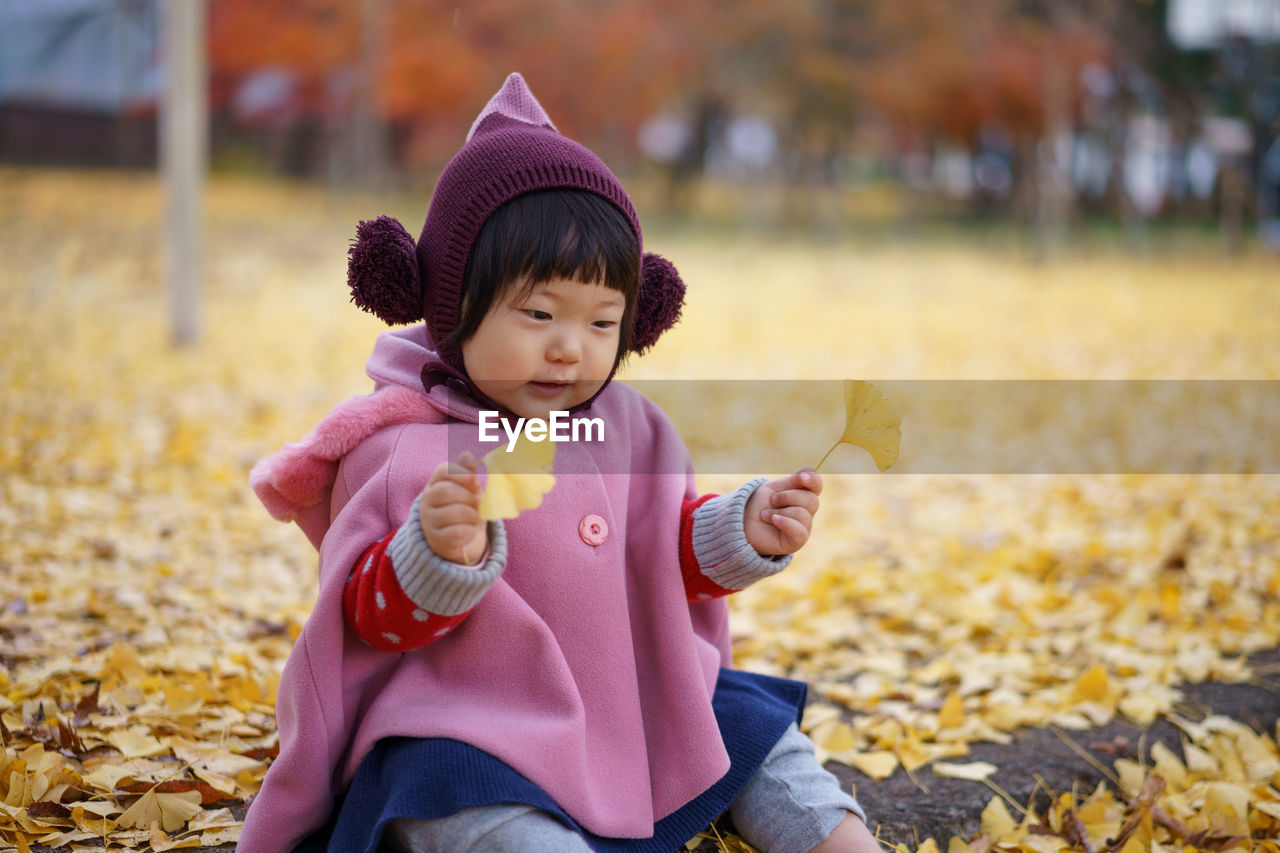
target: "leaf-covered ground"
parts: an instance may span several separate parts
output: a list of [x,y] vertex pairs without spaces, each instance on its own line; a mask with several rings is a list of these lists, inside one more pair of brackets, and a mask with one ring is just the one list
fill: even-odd
[[[160,191],[146,176],[0,171],[0,624],[0,850],[43,847],[160,850],[233,843],[244,800],[256,790],[275,746],[272,700],[280,669],[314,594],[314,556],[300,533],[269,520],[245,485],[252,462],[302,434],[334,402],[368,390],[361,365],[380,326],[347,303],[344,253],[356,219],[389,211],[417,231],[423,200],[332,199],[312,189],[221,180],[209,188],[204,341],[184,352],[171,350],[159,260]],[[827,758],[879,779],[983,786],[985,805],[977,829],[939,843],[959,851],[1280,849],[1280,760],[1274,732],[1190,711],[1179,684],[1258,679],[1246,656],[1280,644],[1280,476],[830,475],[813,541],[785,574],[737,597],[735,638],[739,665],[809,680],[815,689],[807,726]],[[1226,261],[1207,245],[1133,259],[1098,251],[1044,267],[979,247],[801,243],[791,239],[703,237],[653,229],[646,241],[678,264],[691,289],[683,323],[627,372],[634,379],[1275,379],[1280,377],[1280,263],[1260,256]],[[1172,746],[1105,763],[1111,786],[1054,790],[1051,806],[1026,815],[1027,802],[971,780],[993,773],[970,753],[1050,725],[1063,736],[1126,721],[1173,724]],[[794,432],[786,383],[769,383],[778,415],[752,428],[759,443],[783,447]],[[820,446],[839,433],[839,419],[811,425]],[[730,488],[741,478],[704,476],[707,490]],[[694,454],[716,436],[693,430]],[[1083,439],[1064,430],[1063,448]]]

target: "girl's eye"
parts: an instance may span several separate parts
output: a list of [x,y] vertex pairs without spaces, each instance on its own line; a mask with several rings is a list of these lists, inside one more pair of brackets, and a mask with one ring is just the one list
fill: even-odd
[[596,328],[605,329],[610,329],[618,325],[616,321],[606,320],[600,320],[593,323]]
[[551,320],[551,315],[547,312],[534,309],[525,309],[525,313],[533,319],[541,321]]

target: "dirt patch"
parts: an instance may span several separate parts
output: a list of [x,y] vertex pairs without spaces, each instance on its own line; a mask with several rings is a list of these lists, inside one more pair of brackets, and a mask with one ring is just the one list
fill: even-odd
[[[1150,760],[1150,749],[1159,741],[1182,757],[1180,730],[1164,719],[1144,728],[1121,718],[1105,726],[1083,731],[1036,728],[1019,731],[1010,745],[976,744],[962,761],[987,761],[1000,768],[991,780],[1020,804],[1034,803],[1040,809],[1048,802],[1047,791],[1093,790],[1105,777],[1096,764],[1110,769],[1117,758]],[[916,773],[918,784],[900,769],[891,778],[877,782],[850,767],[832,762],[826,766],[846,785],[856,785],[857,798],[868,814],[870,828],[884,841],[914,846],[931,837],[944,849],[952,835],[970,839],[978,834],[981,812],[996,793],[985,784],[935,776],[925,767]],[[1214,713],[1228,716],[1260,732],[1273,733],[1280,715],[1280,648],[1251,656],[1250,660],[1259,674],[1254,683],[1228,684],[1211,682],[1181,685],[1185,698],[1178,712],[1195,721]],[[698,853],[715,853],[717,846],[709,841],[698,848]],[[718,826],[721,832],[733,832],[732,824],[724,819]]]
[[[1074,783],[1082,790],[1091,790],[1106,777],[1080,754],[1081,749],[1108,770],[1117,758],[1128,758],[1148,760],[1150,748],[1159,741],[1182,757],[1180,730],[1163,719],[1144,729],[1121,718],[1105,726],[1085,731],[1067,731],[1039,728],[1018,732],[1010,745],[976,744],[964,761],[987,761],[1001,768],[991,779],[1019,803],[1026,804],[1035,798],[1038,807],[1046,802],[1045,789],[1055,792],[1070,791]],[[856,784],[859,800],[868,814],[870,827],[885,841],[911,844],[933,837],[943,849],[952,835],[970,838],[978,833],[981,811],[995,794],[986,784],[938,777],[924,769],[916,774],[925,791],[901,771],[878,783],[851,768],[833,763],[827,766],[846,784]],[[1273,733],[1280,714],[1280,649],[1252,656],[1251,661],[1261,674],[1255,683],[1236,684],[1206,683],[1180,685],[1185,695],[1180,711],[1193,720],[1215,713],[1228,716],[1261,732]]]

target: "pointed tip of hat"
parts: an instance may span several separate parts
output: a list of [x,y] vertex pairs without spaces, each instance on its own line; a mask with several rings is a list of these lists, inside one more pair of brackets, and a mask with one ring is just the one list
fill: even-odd
[[502,87],[489,101],[473,123],[467,137],[469,141],[483,120],[495,113],[536,126],[544,126],[554,131],[559,132],[529,88],[520,72],[512,72],[506,79]]

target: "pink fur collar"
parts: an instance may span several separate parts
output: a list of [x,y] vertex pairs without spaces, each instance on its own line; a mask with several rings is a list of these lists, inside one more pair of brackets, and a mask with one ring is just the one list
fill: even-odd
[[[324,530],[314,528],[318,524],[327,529],[328,517],[327,499],[331,492],[340,459],[373,433],[386,426],[415,422],[433,422],[441,420],[442,416],[423,394],[393,384],[366,396],[352,398],[338,405],[300,441],[287,443],[282,450],[258,462],[250,472],[250,484],[273,518],[284,522],[297,521],[317,547]],[[306,517],[317,514],[304,512],[312,508],[324,509],[323,520]]]

